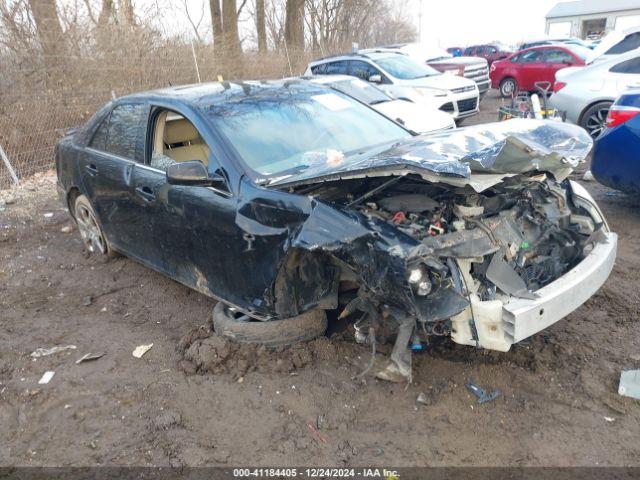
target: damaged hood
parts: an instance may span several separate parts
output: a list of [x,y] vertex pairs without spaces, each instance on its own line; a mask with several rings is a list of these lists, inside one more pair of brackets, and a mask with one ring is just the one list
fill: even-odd
[[340,163],[320,161],[298,173],[269,179],[267,186],[291,186],[316,183],[328,180],[354,178],[369,176],[419,174],[428,181],[448,183],[455,186],[471,185],[477,192],[501,182],[506,177],[531,171],[550,172],[559,182],[567,177],[576,166],[585,159],[592,147],[593,141],[584,129],[577,126],[553,121],[515,119],[504,122],[483,124],[431,135],[424,135],[401,141],[390,147],[345,156]]

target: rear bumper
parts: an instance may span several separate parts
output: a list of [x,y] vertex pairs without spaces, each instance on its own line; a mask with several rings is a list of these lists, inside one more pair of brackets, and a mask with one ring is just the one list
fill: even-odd
[[617,247],[617,235],[612,232],[605,233],[606,241],[596,244],[590,253],[575,267],[557,280],[537,291],[535,299],[513,298],[503,305],[503,318],[505,335],[512,343],[516,343],[544,329],[557,322],[575,310],[585,302],[604,284],[611,272],[615,262]]

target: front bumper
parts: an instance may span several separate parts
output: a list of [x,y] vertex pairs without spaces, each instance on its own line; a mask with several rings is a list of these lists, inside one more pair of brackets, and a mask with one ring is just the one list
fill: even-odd
[[[452,327],[451,339],[457,343],[506,352],[514,344],[537,333],[562,319],[583,304],[605,283],[614,266],[617,249],[617,235],[611,231],[601,211],[586,189],[578,183],[570,181],[573,202],[586,210],[592,218],[595,225],[601,225],[600,238],[594,241],[593,246],[580,263],[553,282],[536,291],[532,299],[513,297],[483,301],[474,293],[469,296],[471,305],[458,315],[451,317]],[[472,260],[464,259],[457,259],[461,272],[469,272]],[[469,277],[468,285],[474,281]]]
[[604,284],[612,270],[615,261],[617,245],[617,234],[603,231],[604,240],[596,244],[591,251],[579,264],[555,281],[536,291],[534,299],[528,299],[512,297],[505,301],[499,299],[482,301],[473,293],[470,297],[471,306],[461,313],[451,318],[452,326],[451,338],[456,343],[505,352],[514,344],[523,340],[559,321],[583,304]]
[[450,95],[447,100],[448,101],[438,108],[452,115],[457,120],[478,114],[479,110],[480,97],[477,89],[475,89],[471,92],[467,92],[460,94]]
[[617,235],[612,232],[604,233],[607,241],[596,244],[590,253],[575,267],[557,280],[537,291],[535,299],[512,298],[509,302],[503,305],[503,319],[506,339],[512,343],[516,343],[537,333],[557,322],[575,310],[585,302],[604,284],[611,272],[615,262],[617,247]]
[[487,93],[490,88],[491,84],[490,80],[488,79],[487,79],[483,81],[476,81],[479,92],[480,95],[483,96]]

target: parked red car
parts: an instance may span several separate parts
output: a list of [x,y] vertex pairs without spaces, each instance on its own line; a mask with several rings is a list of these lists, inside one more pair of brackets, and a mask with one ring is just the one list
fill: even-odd
[[520,91],[535,91],[535,82],[551,82],[552,88],[555,81],[555,74],[558,70],[570,66],[583,66],[585,63],[584,59],[569,47],[556,45],[545,45],[522,50],[503,60],[494,62],[490,68],[490,76],[493,88],[498,88],[502,97],[509,97]]
[[468,46],[463,52],[463,56],[472,56],[485,58],[490,66],[495,61],[507,58],[508,57],[513,54],[513,50],[506,46],[499,44],[488,44],[484,45]]

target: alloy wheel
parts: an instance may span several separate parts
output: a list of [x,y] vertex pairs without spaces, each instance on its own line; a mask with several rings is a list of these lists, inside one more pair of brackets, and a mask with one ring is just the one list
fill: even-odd
[[501,92],[504,97],[506,97],[510,96],[515,93],[516,85],[514,81],[509,79],[510,80],[505,80],[502,84],[501,88]]
[[608,113],[609,108],[601,108],[592,113],[587,119],[585,123],[585,128],[592,138],[596,138],[601,134],[604,129],[606,125],[606,120]]
[[76,206],[76,220],[81,237],[88,251],[92,253],[97,252],[105,254],[107,250],[105,240],[100,229],[93,213],[86,205],[80,204]]

